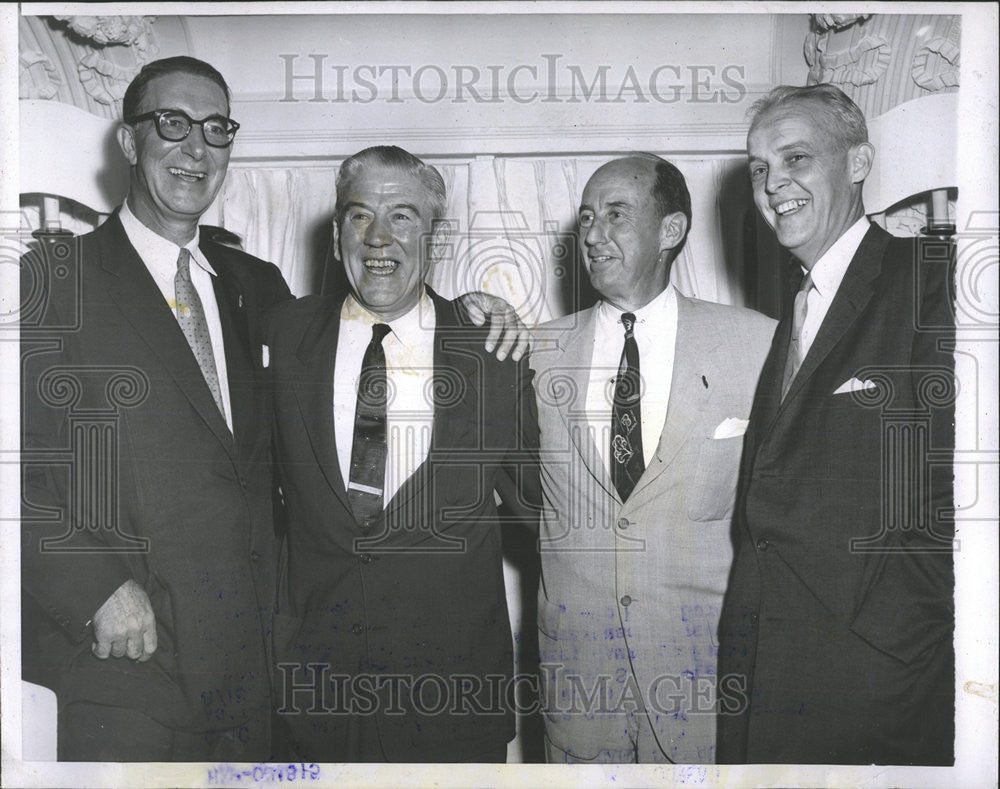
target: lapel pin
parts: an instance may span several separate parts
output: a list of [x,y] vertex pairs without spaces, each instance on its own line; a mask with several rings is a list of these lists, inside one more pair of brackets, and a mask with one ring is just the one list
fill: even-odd
[[707,379],[704,375],[702,377],[701,375],[701,380],[706,390],[709,386]]
[[238,294],[238,306],[239,308],[243,308],[243,298],[242,293]]

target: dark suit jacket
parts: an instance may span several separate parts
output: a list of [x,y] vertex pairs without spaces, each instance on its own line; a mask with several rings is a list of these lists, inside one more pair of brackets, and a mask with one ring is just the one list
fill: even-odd
[[[780,323],[758,387],[744,447],[736,523],[736,554],[720,625],[720,684],[721,704],[719,724],[719,761],[838,763],[949,763],[952,758],[953,685],[952,454],[954,438],[953,323],[950,288],[950,248],[940,242],[896,239],[873,225],[865,236],[785,400],[779,396],[790,331],[790,316]],[[873,384],[858,391],[837,393],[851,378]]]
[[[434,419],[429,457],[388,502],[382,534],[363,533],[352,514],[338,461],[333,418],[333,380],[342,298],[308,297],[277,308],[268,329],[275,388],[277,464],[289,514],[289,598],[276,623],[284,709],[299,756],[328,762],[359,758],[344,742],[348,714],[374,714],[384,754],[391,761],[450,761],[502,746],[514,736],[513,713],[502,696],[512,677],[512,643],[505,596],[495,487],[508,490],[512,480],[538,505],[537,431],[534,397],[525,362],[499,362],[483,349],[485,332],[472,327],[455,304],[431,293],[436,313],[434,360]],[[533,517],[523,500],[506,495],[521,521]],[[314,683],[326,692],[290,694],[290,687]],[[420,676],[424,678],[423,703],[412,699],[421,692]],[[448,702],[436,710],[442,693]]]
[[[140,709],[167,726],[189,732],[247,726],[248,754],[268,755],[269,649],[276,555],[272,513],[269,429],[271,402],[261,376],[261,311],[291,294],[276,267],[236,250],[206,241],[201,248],[218,273],[214,280],[224,338],[234,431],[231,435],[172,312],[128,239],[116,214],[91,234],[46,245],[23,262],[22,346],[24,487],[22,565],[25,676],[54,686],[61,706],[80,701]],[[149,662],[92,657],[89,619],[118,586],[131,577],[145,587],[156,615],[158,648]]]

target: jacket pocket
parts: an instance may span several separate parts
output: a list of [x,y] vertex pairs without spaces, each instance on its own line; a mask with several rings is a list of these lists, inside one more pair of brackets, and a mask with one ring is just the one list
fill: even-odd
[[707,438],[703,440],[695,472],[691,482],[688,516],[690,520],[702,522],[725,520],[732,518],[743,442],[743,435],[718,439]]

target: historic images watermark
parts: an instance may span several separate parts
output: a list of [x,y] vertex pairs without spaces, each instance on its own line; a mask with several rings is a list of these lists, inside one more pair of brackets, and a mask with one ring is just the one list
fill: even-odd
[[562,663],[541,663],[538,674],[452,674],[336,673],[328,663],[280,662],[277,667],[281,691],[280,715],[406,715],[409,709],[421,715],[503,715],[512,710],[519,714],[574,715],[588,716],[643,712],[671,717],[701,714],[740,714],[748,707],[746,677],[664,673],[656,676],[642,689],[631,672],[587,676],[567,670]]
[[351,103],[366,104],[381,101],[386,103],[467,104],[593,103],[598,104],[649,103],[671,104],[685,102],[696,104],[738,103],[748,94],[744,65],[702,65],[662,63],[644,71],[628,66],[606,64],[586,66],[569,62],[560,54],[540,54],[537,62],[490,65],[454,64],[340,64],[326,53],[300,54],[278,54],[283,69],[285,89],[281,102]]
[[[5,275],[16,271],[18,284],[9,290],[19,294],[18,303],[4,308],[1,327],[20,330],[23,420],[34,422],[42,415],[25,412],[33,408],[62,415],[59,434],[41,436],[30,430],[23,430],[20,460],[24,481],[21,500],[21,520],[26,523],[52,526],[49,536],[41,538],[37,550],[55,553],[144,553],[149,549],[148,539],[128,534],[120,513],[120,423],[124,411],[144,403],[151,389],[147,372],[130,365],[89,365],[64,363],[62,353],[82,330],[81,317],[80,239],[61,233],[47,233],[34,237],[21,229],[3,229],[3,253],[0,265]],[[32,498],[33,481],[45,488],[45,478],[67,491],[65,509]],[[100,534],[99,544],[88,538]]]

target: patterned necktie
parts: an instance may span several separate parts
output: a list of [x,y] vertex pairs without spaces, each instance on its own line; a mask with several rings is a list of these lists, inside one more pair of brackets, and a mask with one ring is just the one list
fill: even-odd
[[636,317],[631,313],[622,313],[621,321],[625,329],[625,339],[618,374],[615,383],[612,417],[611,446],[611,466],[613,482],[623,502],[627,500],[644,471],[641,420],[639,360],[638,348],[633,332]]
[[190,251],[181,247],[177,262],[177,270],[174,281],[175,291],[175,311],[178,322],[197,361],[206,382],[221,414],[225,417],[226,411],[223,401],[213,349],[203,306],[191,278],[190,267]]
[[807,305],[808,295],[813,286],[810,274],[806,274],[794,300],[791,334],[782,385],[782,401],[786,395],[801,365],[804,356],[801,345],[801,333],[807,314]]
[[391,330],[389,325],[378,323],[372,326],[372,338],[364,354],[359,380],[348,490],[348,496],[355,517],[362,529],[372,529],[382,517],[387,443],[386,423],[387,415],[387,380],[385,356],[382,341]]

